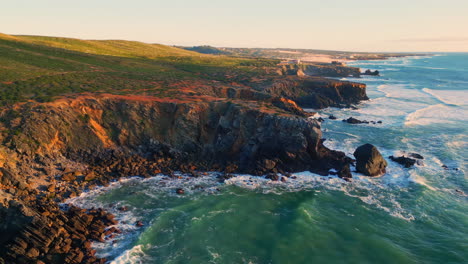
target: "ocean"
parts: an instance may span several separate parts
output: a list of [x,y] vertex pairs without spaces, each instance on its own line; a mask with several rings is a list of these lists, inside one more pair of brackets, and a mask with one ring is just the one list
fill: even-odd
[[[353,171],[353,181],[347,182],[332,175],[325,177],[306,172],[294,173],[295,178],[284,182],[275,182],[259,177],[240,175],[221,184],[213,173],[196,179],[181,174],[177,180],[161,175],[150,178],[129,177],[67,201],[85,208],[102,207],[115,214],[123,233],[102,243],[93,243],[99,257],[105,257],[112,263],[468,263],[468,182],[466,177],[468,152],[468,53],[450,53],[372,61],[357,61],[348,64],[353,66],[380,71],[381,77],[344,78],[353,81],[366,83],[370,100],[348,109],[326,108],[317,113],[325,119],[322,126],[326,146],[343,151],[350,156],[358,146],[368,142],[375,145],[385,157],[412,152],[425,156],[423,162],[407,169],[388,159],[387,174],[378,178],[368,178]],[[340,121],[351,116],[361,120],[382,121],[382,124],[365,124],[353,125]],[[176,188],[184,188],[185,195],[175,193]],[[144,227],[136,227],[135,221],[143,221]],[[125,205],[129,210],[123,212],[116,209]],[[327,119],[332,114],[339,120]]]

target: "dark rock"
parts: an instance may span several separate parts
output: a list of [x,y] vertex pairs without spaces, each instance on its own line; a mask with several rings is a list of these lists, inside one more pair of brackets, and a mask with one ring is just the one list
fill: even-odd
[[331,115],[330,114],[329,119],[334,120],[336,120],[338,118],[333,115]]
[[178,188],[177,190],[176,188],[176,193],[180,195],[184,194],[185,193],[184,189],[180,188]]
[[408,156],[412,158],[419,159],[423,159],[425,158],[421,155],[417,153],[409,153]]
[[324,122],[325,120],[321,117],[320,116],[317,120],[320,122]]
[[38,249],[34,248],[32,248],[28,250],[25,255],[26,256],[33,259],[38,257],[40,253]]
[[278,181],[279,179],[279,178],[278,174],[274,173],[269,173],[266,177],[266,178],[271,180],[274,181]]
[[274,168],[276,166],[276,162],[272,160],[268,159],[264,159],[263,161],[263,165],[266,170],[270,170]]
[[356,149],[353,155],[356,159],[356,170],[361,173],[367,176],[379,176],[385,174],[386,170],[387,163],[375,146],[368,144],[364,144]]
[[379,74],[380,74],[378,70],[372,71],[369,69],[368,69],[363,73],[361,74],[364,75],[368,75],[375,76],[379,76]]
[[144,225],[145,224],[141,221],[138,221],[134,224],[138,227],[143,227]]
[[349,118],[342,121],[345,122],[352,124],[357,124],[366,123],[366,121],[362,121],[352,117],[349,117]]
[[416,164],[416,160],[414,159],[402,156],[398,157],[390,156],[388,157],[393,161],[398,163],[402,165],[406,168],[408,168],[414,166]]
[[352,178],[351,169],[350,171],[350,166],[349,164],[345,164],[337,173],[338,177],[343,178]]

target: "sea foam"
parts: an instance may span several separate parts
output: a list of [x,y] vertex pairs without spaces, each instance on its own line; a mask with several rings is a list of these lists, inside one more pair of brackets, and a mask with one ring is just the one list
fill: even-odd
[[468,104],[468,91],[464,90],[435,90],[427,88],[424,88],[423,91],[428,94],[434,97],[444,103],[448,105],[450,105],[463,106]]
[[466,121],[468,117],[468,112],[464,109],[460,109],[442,104],[436,104],[415,111],[407,116],[405,120],[405,126],[423,125],[427,125],[439,123],[450,124],[455,124],[461,121]]

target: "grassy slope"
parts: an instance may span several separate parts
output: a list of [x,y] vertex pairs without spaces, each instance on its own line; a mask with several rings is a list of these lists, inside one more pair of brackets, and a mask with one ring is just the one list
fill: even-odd
[[173,96],[178,93],[172,89],[174,83],[182,81],[190,81],[205,82],[214,80],[224,82],[241,81],[245,79],[264,72],[263,68],[275,65],[278,62],[270,60],[244,59],[221,56],[202,55],[197,53],[173,47],[136,42],[111,40],[105,41],[94,41],[64,38],[28,36],[13,36],[0,34],[0,104],[6,104],[29,100],[48,101],[55,97],[72,93],[89,92],[104,92],[120,94],[139,93],[143,91],[147,94],[162,96]]
[[148,58],[152,59],[161,57],[174,56],[200,56],[200,54],[186,50],[168,46],[156,44],[149,44],[135,41],[115,40],[85,40],[69,38],[50,37],[40,36],[14,36],[19,40],[31,43],[81,52],[99,55],[105,55],[136,58]]

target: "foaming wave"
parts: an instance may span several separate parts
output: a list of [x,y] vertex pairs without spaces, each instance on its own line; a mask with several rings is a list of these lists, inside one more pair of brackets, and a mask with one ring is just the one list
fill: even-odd
[[442,104],[438,104],[436,105],[432,105],[418,110],[408,115],[405,120],[405,126],[424,125],[428,125],[437,123],[452,124],[463,121],[466,121],[468,116],[467,110],[463,109],[456,109],[453,107]]
[[422,91],[436,98],[442,102],[449,105],[455,105],[460,106],[467,105],[468,103],[468,93],[467,91],[459,90],[434,90],[427,88],[423,88]]
[[[394,190],[384,177],[377,179],[372,179],[368,177],[357,174],[353,176],[352,182],[347,182],[335,176],[321,176],[308,172],[294,173],[292,178],[286,179],[285,182],[279,181],[272,181],[263,177],[258,177],[247,175],[238,175],[230,179],[226,180],[225,184],[232,185],[248,189],[259,191],[263,193],[271,193],[280,194],[286,192],[295,192],[305,190],[324,188],[329,190],[342,192],[346,195],[352,197],[357,198],[367,204],[383,210],[392,216],[400,218],[410,222],[416,218],[413,215],[402,207],[394,193]],[[402,186],[396,186],[397,189]]]
[[384,93],[386,97],[399,98],[406,98],[411,99],[416,97],[420,97],[426,95],[417,89],[408,89],[408,87],[414,87],[414,85],[410,84],[393,84],[391,85],[385,84],[383,85],[378,85],[377,90]]
[[143,250],[143,245],[138,245],[126,251],[125,252],[114,260],[109,263],[112,264],[142,264],[146,263],[144,259],[145,259],[146,255]]

